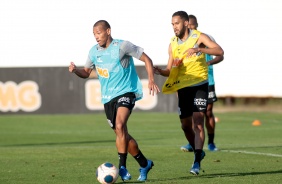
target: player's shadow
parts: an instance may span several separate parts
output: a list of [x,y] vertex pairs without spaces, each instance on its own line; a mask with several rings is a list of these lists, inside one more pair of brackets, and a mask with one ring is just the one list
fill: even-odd
[[128,181],[122,182],[124,181],[117,181],[119,182],[115,182],[115,184],[134,184],[143,183],[145,182],[137,181]]
[[257,172],[245,172],[239,173],[241,172],[237,173],[223,173],[215,174],[217,173],[213,174],[207,174],[201,175],[201,177],[206,178],[210,178],[225,177],[229,177],[246,176],[253,176],[257,175],[272,174],[282,174],[282,170],[278,170],[276,171]]
[[[251,147],[247,147],[248,149],[255,148],[282,148],[282,145],[277,145],[273,146],[259,146]],[[246,149],[246,147],[237,147],[231,148],[229,146],[227,150],[227,148],[225,149],[222,148],[221,150],[227,151],[230,150],[239,150]]]
[[[113,139],[111,140],[104,140],[90,141],[86,141],[70,142],[57,142],[41,143],[37,143],[15,144],[4,145],[0,145],[0,147],[22,147],[20,146],[24,147],[27,146],[25,147],[32,146],[48,146],[65,145],[72,145],[87,144],[91,144],[108,143],[115,143],[115,140]],[[141,139],[144,140],[154,140],[150,138],[151,139]],[[156,140],[158,139],[153,139]]]
[[250,172],[234,173],[230,173],[206,174],[201,174],[197,176],[177,177],[179,178],[164,178],[152,179],[148,179],[148,181],[153,182],[158,182],[162,181],[166,182],[171,181],[191,180],[195,178],[209,178],[230,177],[234,177],[251,176],[259,175],[272,174],[282,174],[282,170],[278,170],[276,171],[258,172]]
[[42,143],[35,143],[21,144],[17,144],[3,145],[0,147],[12,147],[25,146],[29,147],[27,146],[45,146],[62,145],[72,145],[85,144],[89,144],[104,143],[115,142],[115,140],[101,140],[97,141],[87,141],[71,142],[58,142]]

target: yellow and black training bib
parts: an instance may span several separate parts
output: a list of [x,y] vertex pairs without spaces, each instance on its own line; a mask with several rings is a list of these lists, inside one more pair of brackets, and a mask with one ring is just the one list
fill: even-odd
[[162,92],[165,94],[169,94],[173,93],[182,88],[191,86],[199,83],[208,79],[208,66],[206,62],[205,55],[204,53],[195,53],[193,56],[187,57],[187,53],[183,53],[190,48],[193,48],[197,41],[201,33],[201,32],[193,29],[188,39],[182,44],[178,44],[178,39],[175,35],[171,40],[171,45],[174,62],[181,62],[181,64],[177,66],[172,66],[169,76],[165,82],[162,88]]

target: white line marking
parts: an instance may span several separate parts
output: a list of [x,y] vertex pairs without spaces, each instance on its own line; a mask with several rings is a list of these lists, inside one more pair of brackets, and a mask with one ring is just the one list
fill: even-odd
[[253,152],[247,151],[237,150],[239,151],[231,150],[219,150],[225,152],[237,153],[252,154],[257,155],[261,155],[275,157],[282,157],[282,155],[276,154],[267,153]]

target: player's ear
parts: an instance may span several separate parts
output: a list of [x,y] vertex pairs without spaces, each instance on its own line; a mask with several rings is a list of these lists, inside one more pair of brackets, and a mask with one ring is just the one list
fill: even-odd
[[189,23],[190,22],[186,20],[185,22],[184,20],[184,26],[188,28]]
[[110,35],[111,35],[111,29],[109,27],[107,30],[107,34]]

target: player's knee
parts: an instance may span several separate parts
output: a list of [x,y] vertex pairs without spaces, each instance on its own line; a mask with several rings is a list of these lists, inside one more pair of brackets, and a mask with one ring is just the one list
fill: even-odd
[[116,133],[121,133],[126,131],[126,125],[125,124],[116,122],[115,129]]
[[194,123],[194,128],[193,128],[195,132],[200,132],[204,131],[204,128],[203,124],[198,124]]
[[192,122],[192,118],[191,117],[187,117],[189,118],[181,119],[181,127],[183,131],[188,131],[192,130],[193,127]]

